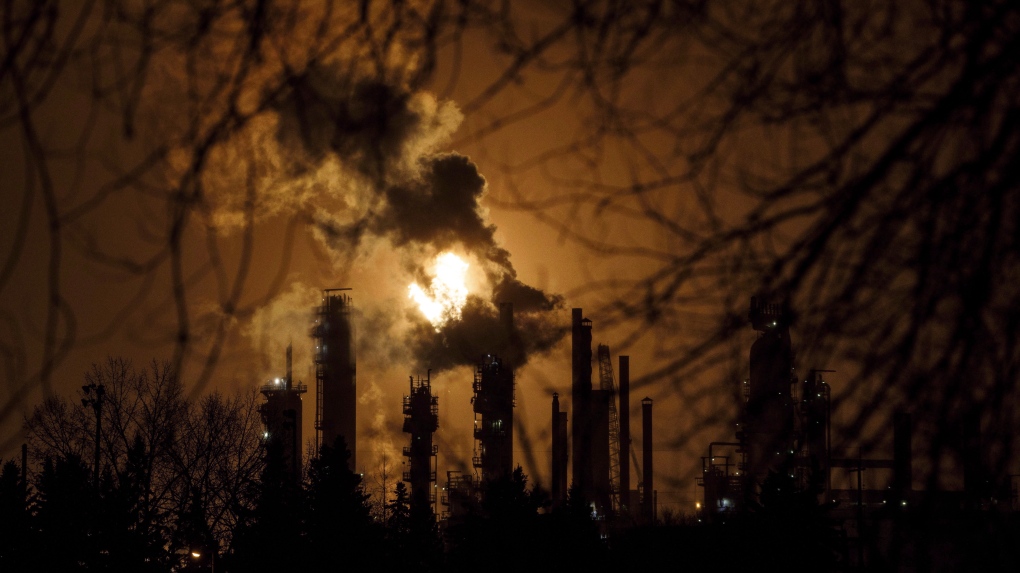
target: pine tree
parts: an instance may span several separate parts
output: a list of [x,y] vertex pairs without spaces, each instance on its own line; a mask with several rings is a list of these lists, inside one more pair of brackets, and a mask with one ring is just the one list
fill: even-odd
[[198,488],[193,488],[187,506],[178,517],[175,529],[173,533],[171,547],[178,556],[179,565],[186,571],[199,571],[212,569],[212,563],[219,548],[218,542],[213,535],[209,525],[202,493]]
[[0,553],[0,571],[15,573],[28,570],[29,565],[33,558],[31,548],[34,538],[31,526],[31,515],[27,485],[21,479],[21,467],[13,461],[7,461],[0,472],[0,517]]
[[266,460],[260,480],[255,485],[255,503],[253,508],[240,512],[240,519],[234,535],[229,566],[230,570],[258,572],[302,570],[307,551],[307,539],[304,533],[302,519],[303,497],[298,485],[291,480],[286,471],[281,443],[271,442],[267,445]]
[[92,472],[80,457],[71,454],[55,459],[47,457],[37,483],[36,520],[40,541],[44,545],[59,540],[60,551],[38,551],[37,569],[45,571],[83,571],[97,566],[99,556],[97,518],[100,504],[96,489],[92,481]]
[[309,553],[316,569],[322,570],[355,566],[369,566],[378,560],[378,552],[381,548],[382,534],[378,526],[370,517],[369,497],[363,490],[361,476],[353,472],[349,466],[350,453],[343,438],[339,436],[333,445],[322,444],[318,457],[310,461],[307,492],[306,527],[310,549]]

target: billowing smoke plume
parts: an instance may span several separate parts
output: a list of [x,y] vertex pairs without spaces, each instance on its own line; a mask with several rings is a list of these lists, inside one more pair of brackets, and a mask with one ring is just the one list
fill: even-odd
[[[408,271],[421,282],[429,276],[427,266],[436,254],[449,249],[460,250],[482,266],[491,293],[470,296],[460,319],[448,322],[438,331],[415,312],[409,314],[413,323],[404,346],[411,349],[419,368],[441,369],[478,362],[482,354],[496,352],[513,342],[515,364],[523,365],[533,353],[547,350],[565,335],[564,318],[554,311],[562,308],[561,298],[520,282],[508,254],[495,240],[495,226],[486,222],[481,200],[488,187],[476,165],[463,155],[435,151],[462,119],[450,103],[439,104],[433,97],[377,80],[342,80],[351,76],[334,69],[319,69],[295,78],[291,90],[279,100],[277,138],[282,149],[297,156],[294,164],[310,168],[333,157],[344,165],[345,180],[334,182],[349,195],[344,213],[318,211],[312,216],[329,248],[347,260],[382,239],[407,255]],[[508,341],[496,306],[503,301],[513,303],[516,317],[515,341]]]
[[526,364],[530,356],[548,351],[570,330],[563,322],[566,317],[556,313],[535,311],[517,312],[515,304],[515,329],[508,333],[500,319],[498,310],[492,303],[471,295],[462,311],[461,319],[448,322],[438,333],[429,322],[417,321],[409,336],[409,346],[419,364],[419,369],[430,368],[436,372],[461,365],[477,364],[484,354],[496,354],[518,367]]

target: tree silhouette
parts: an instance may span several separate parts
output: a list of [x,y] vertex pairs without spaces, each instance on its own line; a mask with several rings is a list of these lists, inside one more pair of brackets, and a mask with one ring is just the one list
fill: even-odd
[[177,558],[177,566],[187,570],[204,570],[206,563],[211,567],[211,562],[197,562],[195,556],[210,556],[210,559],[216,559],[212,555],[219,552],[219,542],[214,536],[210,526],[202,491],[196,487],[192,492],[186,508],[178,514],[171,538],[170,550]]
[[[116,284],[128,285],[96,338],[111,341],[124,323],[143,338],[172,346],[174,369],[193,368],[196,394],[207,386],[235,327],[285,285],[296,237],[302,230],[330,245],[350,245],[365,236],[368,219],[337,221],[352,204],[383,205],[379,194],[352,191],[385,188],[387,174],[401,169],[408,122],[400,102],[440,103],[416,97],[430,91],[455,100],[466,119],[451,146],[487,163],[492,206],[529,212],[594,269],[571,293],[598,303],[599,324],[618,333],[615,348],[654,347],[656,364],[633,383],[682,401],[698,417],[676,432],[671,447],[686,448],[699,430],[732,422],[735,384],[744,374],[747,299],[760,294],[792,310],[799,366],[838,369],[833,409],[847,412],[833,440],[878,447],[895,408],[911,409],[918,427],[918,476],[930,490],[967,447],[952,434],[977,417],[990,459],[983,460],[995,490],[1014,469],[1019,341],[1017,156],[1020,11],[1011,1],[924,0],[904,3],[785,1],[747,3],[590,0],[534,7],[483,0],[298,5],[157,1],[145,9],[109,0],[70,7],[57,2],[9,2],[0,6],[5,61],[0,68],[0,126],[7,164],[4,255],[0,261],[3,325],[0,359],[9,390],[0,401],[0,421],[12,428],[25,401],[54,396],[54,373],[87,338],[78,324],[94,303],[86,294]],[[283,246],[267,281],[252,279],[266,242]],[[319,185],[337,164],[358,186]],[[281,241],[254,241],[269,227],[283,229]],[[350,251],[329,250],[344,267]]]
[[[528,477],[518,465],[512,472],[486,480],[482,485],[480,512],[467,516],[463,523],[450,527],[447,533],[449,566],[456,570],[468,570],[479,565],[498,571],[551,570],[572,566],[596,566],[601,555],[597,533],[588,514],[587,521],[574,521],[562,513],[539,513],[540,509],[547,510],[550,504],[548,496],[540,487],[528,488]],[[594,534],[594,539],[585,537],[588,532]]]
[[[182,384],[168,364],[152,363],[147,370],[136,371],[128,360],[112,358],[88,371],[86,381],[105,385],[100,481],[79,492],[89,541],[102,556],[102,566],[130,570],[166,569],[175,560],[195,566],[212,564],[167,553],[167,547],[181,551],[200,544],[207,555],[224,541],[229,543],[238,515],[250,509],[254,496],[249,489],[262,467],[258,438],[260,427],[253,391],[230,398],[217,394],[194,401],[186,400]],[[70,460],[92,459],[94,440],[92,411],[83,404],[54,398],[36,408],[27,421],[29,449],[35,458],[45,458],[41,478],[61,501],[75,496],[64,491],[73,483]],[[53,511],[65,511],[60,500],[52,511],[42,488],[36,518],[49,527],[61,528],[60,519],[46,517]]]
[[100,508],[100,501],[97,489],[92,482],[92,471],[80,458],[70,456],[54,459],[46,458],[36,484],[37,496],[35,507],[35,521],[40,541],[57,539],[61,540],[61,551],[41,551],[32,558],[41,569],[69,571],[84,570],[102,566],[99,540],[101,532],[97,518]]
[[355,566],[366,566],[378,559],[382,532],[377,524],[372,521],[370,516],[369,497],[363,490],[361,477],[349,468],[350,452],[342,435],[332,444],[322,444],[317,457],[310,461],[308,476],[306,529],[309,543],[309,557],[316,568],[325,568]]
[[389,556],[387,568],[394,570],[410,569],[426,571],[440,571],[443,561],[443,548],[435,515],[430,506],[415,508],[411,504],[410,493],[405,483],[401,481],[395,485],[393,499],[387,504],[386,535],[386,550]]
[[223,564],[228,570],[247,571],[276,571],[300,568],[305,561],[307,535],[303,521],[304,499],[300,484],[293,482],[288,474],[283,456],[283,445],[272,441],[267,444],[266,461],[260,480],[252,486],[258,490],[253,496],[255,501],[252,508],[242,510],[231,546],[231,558]]
[[27,570],[32,562],[36,541],[33,532],[32,514],[30,510],[28,490],[28,484],[22,481],[20,464],[13,461],[6,461],[0,471],[0,515],[4,516],[0,521],[0,567],[5,571],[19,572]]

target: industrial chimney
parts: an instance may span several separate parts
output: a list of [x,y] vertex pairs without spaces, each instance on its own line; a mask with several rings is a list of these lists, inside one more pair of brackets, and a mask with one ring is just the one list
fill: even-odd
[[643,452],[643,476],[642,514],[645,520],[650,523],[654,520],[653,462],[652,437],[652,406],[653,402],[651,398],[645,397],[642,401],[642,430]]
[[591,413],[592,391],[592,324],[591,320],[583,318],[583,310],[579,308],[572,308],[572,404],[573,418],[571,422],[572,457],[572,472],[573,486],[584,495],[587,500],[594,501],[594,489],[591,454],[592,442]]
[[630,495],[630,478],[629,453],[630,449],[629,392],[629,356],[619,356],[619,422],[620,426],[619,433],[620,495],[621,513],[627,514],[631,506]]

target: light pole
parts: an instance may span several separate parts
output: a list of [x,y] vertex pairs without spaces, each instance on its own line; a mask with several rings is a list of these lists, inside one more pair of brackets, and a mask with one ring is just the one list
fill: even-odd
[[95,413],[96,422],[93,477],[94,486],[98,488],[99,482],[100,454],[102,408],[105,391],[103,384],[97,384],[91,381],[89,384],[81,386],[86,398],[82,398],[82,404],[86,406],[92,406]]
[[[215,573],[215,559],[216,551],[209,551],[210,573]],[[202,549],[192,549],[190,553],[191,557],[196,560],[200,560],[203,556]]]

